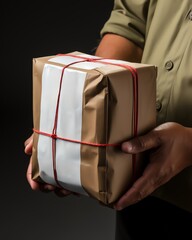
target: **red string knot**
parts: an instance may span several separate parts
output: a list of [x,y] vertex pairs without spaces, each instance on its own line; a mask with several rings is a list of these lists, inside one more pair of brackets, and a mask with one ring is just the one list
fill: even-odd
[[97,60],[93,58],[92,58],[87,58],[86,61],[89,62],[93,62]]
[[57,139],[57,135],[55,134],[51,134],[51,138],[53,139]]

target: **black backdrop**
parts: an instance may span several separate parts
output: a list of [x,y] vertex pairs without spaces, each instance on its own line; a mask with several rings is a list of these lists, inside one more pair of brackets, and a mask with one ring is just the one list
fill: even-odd
[[21,240],[43,239],[50,240],[68,240],[81,239],[86,240],[107,239],[114,240],[115,215],[113,210],[102,206],[95,201],[86,197],[80,197],[70,196],[66,198],[60,198],[52,193],[44,193],[32,191],[27,182],[25,175],[28,164],[29,157],[24,154],[24,148],[23,144],[25,140],[32,132],[32,58],[60,53],[65,53],[77,50],[87,53],[92,53],[99,40],[99,31],[108,17],[113,5],[113,0],[95,0],[89,1],[85,0],[77,1],[42,1],[24,1],[23,3],[19,1],[7,1],[1,2],[1,75],[1,92],[0,96],[1,108],[1,203],[1,211],[0,238],[4,240],[16,239]]

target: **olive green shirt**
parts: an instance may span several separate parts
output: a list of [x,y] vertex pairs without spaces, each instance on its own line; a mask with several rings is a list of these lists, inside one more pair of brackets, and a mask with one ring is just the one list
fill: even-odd
[[[158,67],[157,86],[157,123],[160,124],[164,122],[172,121],[177,122],[185,126],[192,127],[192,0],[186,0],[115,0],[113,11],[101,31],[101,36],[107,33],[114,33],[127,38],[143,49],[143,53],[142,62],[156,65]],[[170,202],[180,207],[192,212],[192,167],[189,167],[175,177],[168,183],[158,189],[154,195]]]

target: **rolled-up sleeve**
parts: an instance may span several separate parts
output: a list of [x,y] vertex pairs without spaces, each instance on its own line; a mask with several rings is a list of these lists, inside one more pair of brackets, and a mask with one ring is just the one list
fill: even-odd
[[100,33],[101,37],[107,33],[113,33],[124,37],[135,43],[137,45],[142,48],[144,47],[145,39],[145,35],[147,16],[149,4],[150,0],[115,0],[113,9],[109,18],[102,28]]

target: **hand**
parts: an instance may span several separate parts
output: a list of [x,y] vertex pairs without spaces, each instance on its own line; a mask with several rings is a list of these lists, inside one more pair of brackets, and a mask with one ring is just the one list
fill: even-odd
[[167,182],[173,177],[186,168],[192,165],[192,128],[187,128],[179,124],[169,122],[171,123],[166,123],[159,126],[145,135],[133,139],[122,144],[122,150],[127,153],[136,154],[148,150],[149,152],[149,163],[146,167],[144,171],[142,176],[136,180],[132,187],[124,194],[114,206],[115,210],[120,210],[139,201],[143,199],[150,194],[159,187]]
[[[39,183],[33,180],[32,177],[32,158],[30,158],[30,160],[27,171],[26,175],[28,182],[33,190],[40,190],[44,192],[49,192],[54,191],[56,195],[60,196],[60,197],[69,195],[71,192],[65,189],[61,189],[56,187],[49,184]],[[33,138],[33,134],[25,141],[24,145],[25,147],[24,151],[27,155],[31,155],[32,154]]]

